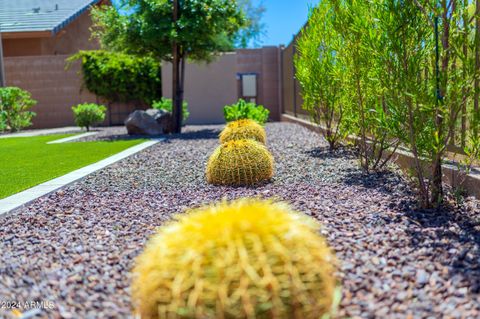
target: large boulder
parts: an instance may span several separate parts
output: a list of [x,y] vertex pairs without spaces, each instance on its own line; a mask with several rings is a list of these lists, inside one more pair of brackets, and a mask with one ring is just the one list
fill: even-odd
[[154,118],[158,124],[162,127],[163,131],[163,133],[168,134],[173,132],[173,128],[172,125],[173,121],[173,117],[171,113],[165,110],[161,109],[149,109],[145,111],[145,112]]
[[171,126],[171,113],[161,110],[149,109],[145,111],[137,110],[130,114],[125,121],[125,125],[129,135],[157,135],[169,133],[172,131]]

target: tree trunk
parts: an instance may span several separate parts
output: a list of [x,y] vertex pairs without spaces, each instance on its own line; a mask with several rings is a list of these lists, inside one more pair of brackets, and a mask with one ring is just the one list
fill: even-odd
[[[480,43],[480,0],[476,0],[476,8],[475,12],[476,16],[475,21],[475,69],[474,92],[474,113],[477,118],[480,117],[479,113],[480,111],[479,107],[480,85],[480,78],[479,80],[480,72],[480,47],[479,49]],[[479,132],[476,126],[474,129],[474,133],[476,136]],[[475,125],[479,125],[476,122]]]
[[3,48],[2,44],[1,29],[0,31],[0,87],[2,87],[6,86],[5,79],[4,65],[3,60],[4,62],[3,55]]
[[[176,41],[174,40],[172,50],[172,58],[173,56],[172,65],[172,122],[173,120],[172,127],[173,133],[181,133],[182,110],[181,91],[180,66],[181,58],[180,51],[180,47]],[[173,23],[175,24],[179,17],[179,7],[178,0],[173,0]]]

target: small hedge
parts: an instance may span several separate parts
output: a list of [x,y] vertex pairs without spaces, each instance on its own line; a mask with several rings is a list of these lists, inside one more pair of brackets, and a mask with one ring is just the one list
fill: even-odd
[[86,128],[87,131],[89,131],[91,126],[96,123],[103,122],[105,118],[106,108],[105,106],[92,103],[85,103],[72,107],[72,108],[77,126]]
[[37,114],[29,110],[38,102],[32,98],[30,93],[17,87],[4,87],[0,89],[0,131],[17,131],[29,126],[32,124],[31,120]]
[[226,122],[229,122],[244,119],[250,119],[255,121],[262,125],[264,125],[268,120],[270,111],[262,106],[257,104],[240,99],[238,102],[232,105],[228,105],[224,107],[224,115]]
[[68,66],[75,61],[80,60],[82,64],[82,69],[84,85],[89,91],[112,102],[122,102],[137,101],[151,105],[153,101],[161,99],[161,66],[159,61],[149,57],[141,57],[119,53],[97,50],[99,51],[81,51],[68,59]]

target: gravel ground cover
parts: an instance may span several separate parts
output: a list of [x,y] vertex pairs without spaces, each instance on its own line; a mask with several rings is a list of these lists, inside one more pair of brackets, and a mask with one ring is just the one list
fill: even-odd
[[[0,249],[2,256],[0,267],[0,300],[51,300],[55,308],[43,313],[46,318],[131,318],[129,294],[129,271],[134,257],[140,253],[145,242],[158,226],[185,208],[223,199],[245,196],[273,197],[288,201],[297,209],[320,220],[323,225],[322,231],[340,260],[339,277],[343,286],[343,298],[338,317],[368,318],[480,318],[480,202],[469,198],[460,206],[451,205],[439,211],[422,211],[415,209],[414,197],[403,177],[393,172],[366,176],[359,170],[354,154],[344,149],[333,153],[327,152],[326,143],[317,135],[295,124],[276,123],[267,125],[268,144],[276,160],[276,177],[272,183],[253,188],[216,187],[205,184],[204,173],[206,160],[217,145],[219,126],[187,127],[185,134],[170,137],[165,141],[90,176],[78,183],[34,202],[14,215],[5,218],[0,225]],[[110,129],[110,135],[121,135],[117,129]],[[95,138],[108,138],[108,132]]]

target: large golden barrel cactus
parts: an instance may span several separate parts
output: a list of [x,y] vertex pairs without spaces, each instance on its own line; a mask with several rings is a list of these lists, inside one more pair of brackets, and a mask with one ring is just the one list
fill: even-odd
[[230,122],[229,122],[220,135],[220,141],[222,144],[229,141],[236,140],[248,139],[252,139],[264,144],[266,143],[266,133],[264,128],[254,120],[246,119],[242,119]]
[[179,318],[218,319],[222,318],[239,319],[316,319],[328,317],[331,313],[336,289],[335,268],[335,259],[323,238],[319,235],[317,222],[305,215],[294,212],[285,204],[253,199],[241,199],[231,203],[225,202],[193,210],[177,217],[176,221],[162,227],[147,244],[143,253],[138,257],[133,271],[132,298],[136,312],[142,319]]
[[208,183],[219,185],[231,185],[242,186],[252,185],[269,180],[273,177],[274,167],[273,157],[264,145],[254,140],[233,140],[220,145],[211,156],[207,164],[206,174]]

